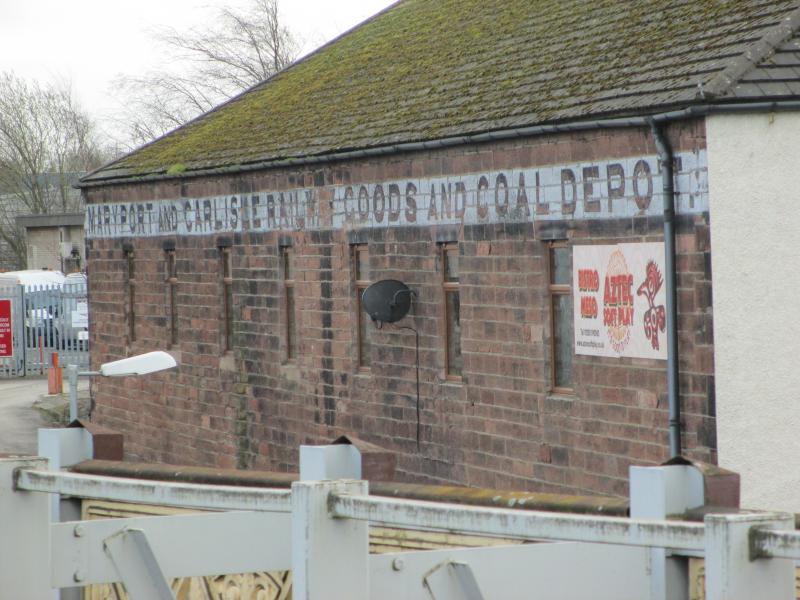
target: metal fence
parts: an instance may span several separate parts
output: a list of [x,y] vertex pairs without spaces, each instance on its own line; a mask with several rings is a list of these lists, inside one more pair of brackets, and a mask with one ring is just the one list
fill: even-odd
[[[35,374],[43,374],[53,363],[53,354],[58,353],[60,365],[76,364],[85,369],[89,367],[87,286],[85,282],[49,286],[39,285],[0,284],[0,377],[16,377]],[[2,343],[4,335],[7,343]],[[6,315],[9,321],[3,321]]]

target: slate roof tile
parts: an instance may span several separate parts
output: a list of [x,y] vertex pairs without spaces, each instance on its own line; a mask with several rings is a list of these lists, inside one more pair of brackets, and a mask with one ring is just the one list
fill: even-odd
[[204,169],[263,163],[399,143],[422,141],[546,123],[644,113],[709,101],[697,92],[708,89],[710,98],[750,99],[797,96],[796,67],[800,67],[800,39],[791,37],[800,21],[800,0],[554,0],[404,0],[258,86],[168,135],[86,177],[85,182],[163,174],[173,165],[183,165],[183,176]]

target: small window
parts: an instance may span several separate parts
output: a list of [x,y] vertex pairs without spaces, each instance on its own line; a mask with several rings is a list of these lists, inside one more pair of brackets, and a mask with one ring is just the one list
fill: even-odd
[[280,257],[284,291],[285,305],[285,328],[286,358],[287,362],[295,361],[297,354],[297,338],[296,323],[295,300],[295,280],[292,247],[280,247]]
[[233,350],[233,288],[232,265],[232,255],[230,247],[221,247],[220,252],[222,282],[222,321],[223,347],[225,352],[229,352]]
[[573,308],[571,291],[572,273],[571,248],[563,242],[552,242],[548,248],[549,274],[549,291],[551,315],[551,324],[552,390],[556,392],[568,393],[572,391],[574,385],[573,374],[573,343],[574,339],[573,330]]
[[356,294],[356,312],[358,359],[358,368],[367,371],[371,366],[371,335],[372,327],[370,318],[362,306],[362,297],[365,290],[371,283],[368,246],[364,244],[352,245],[352,261]]
[[458,246],[454,242],[440,245],[440,254],[442,269],[442,283],[444,299],[445,347],[445,373],[447,378],[453,380],[461,380],[463,368],[463,360],[461,348],[460,302]]
[[169,346],[175,346],[178,342],[177,311],[177,286],[178,282],[177,275],[177,267],[175,250],[165,250],[166,266],[166,279],[168,299],[167,300],[167,309],[169,316]]
[[127,296],[128,338],[130,343],[136,341],[135,330],[135,308],[136,286],[136,278],[134,254],[133,250],[126,250],[125,255],[127,270]]

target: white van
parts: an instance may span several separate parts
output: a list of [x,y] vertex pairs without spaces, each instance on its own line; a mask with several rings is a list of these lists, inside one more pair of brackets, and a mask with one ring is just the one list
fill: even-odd
[[82,272],[76,272],[70,274],[66,276],[65,280],[65,284],[86,284],[88,280],[86,274]]
[[36,286],[44,286],[51,287],[55,285],[61,286],[65,283],[66,277],[61,271],[47,270],[20,270],[0,273],[0,285],[7,283],[12,283],[20,285],[24,285],[27,290]]

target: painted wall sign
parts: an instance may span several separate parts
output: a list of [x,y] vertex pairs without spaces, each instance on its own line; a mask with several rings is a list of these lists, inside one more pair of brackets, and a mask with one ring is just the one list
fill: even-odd
[[[465,224],[572,219],[612,219],[646,215],[658,216],[663,212],[661,170],[657,156],[640,157],[522,169],[512,169],[482,173],[366,183],[326,188],[307,188],[284,191],[272,191],[207,198],[121,203],[94,204],[87,206],[86,233],[88,238],[147,237],[163,235],[205,235],[224,232],[309,230],[331,228],[359,228],[448,224]],[[675,186],[679,194],[675,208],[681,215],[708,211],[706,151],[676,154]]]
[[577,354],[614,357],[631,357],[661,359],[667,359],[666,322],[666,293],[663,276],[664,272],[665,252],[663,243],[635,243],[612,245],[582,245],[573,247],[573,285],[575,350]]
[[12,300],[8,299],[0,300],[0,357],[9,357],[13,356],[13,335],[11,309]]

